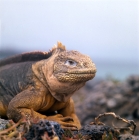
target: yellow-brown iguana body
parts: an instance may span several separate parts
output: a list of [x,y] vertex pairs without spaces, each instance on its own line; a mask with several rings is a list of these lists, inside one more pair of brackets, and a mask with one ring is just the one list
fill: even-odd
[[[65,47],[58,41],[58,45],[49,52],[48,53],[40,52],[23,54],[10,58],[0,61],[0,116],[4,117],[6,116],[14,121],[18,121],[21,117],[21,111],[28,116],[32,115],[31,114],[31,110],[33,109],[34,115],[36,117],[50,120],[55,121],[61,124],[63,128],[67,128],[73,130],[81,127],[80,123],[75,113],[73,100],[71,98],[72,94],[84,85],[86,81],[90,80],[94,77],[96,72],[96,68],[94,64],[89,57],[80,53],[76,51],[66,51]],[[55,112],[56,110],[57,114],[49,115],[54,112]]]

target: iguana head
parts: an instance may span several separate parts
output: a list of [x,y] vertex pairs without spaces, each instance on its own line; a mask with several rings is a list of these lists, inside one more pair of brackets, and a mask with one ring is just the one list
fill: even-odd
[[77,51],[66,51],[65,47],[60,43],[58,41],[58,44],[55,51],[57,51],[54,53],[57,53],[57,57],[55,57],[54,62],[54,68],[53,73],[56,78],[61,82],[68,82],[72,83],[85,82],[95,77],[96,69],[95,65],[90,58],[86,55],[84,55],[80,53]]
[[85,55],[82,54],[77,51],[67,51],[62,43],[58,42],[57,46],[54,47],[51,52],[52,54],[48,59],[44,60],[43,61],[42,66],[42,70],[45,78],[47,82],[47,86],[52,95],[59,101],[64,101],[64,102],[69,99],[69,98],[73,93],[84,85],[86,81],[90,80],[95,77],[96,69],[95,65],[92,61],[89,56]]

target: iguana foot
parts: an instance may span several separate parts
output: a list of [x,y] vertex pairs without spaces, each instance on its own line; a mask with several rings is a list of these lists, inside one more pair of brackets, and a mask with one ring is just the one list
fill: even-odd
[[73,118],[69,116],[65,117],[64,117],[60,114],[56,114],[58,115],[51,116],[47,116],[47,118],[45,119],[52,121],[58,122],[60,124],[63,129],[77,130],[79,129],[77,127],[73,120]]

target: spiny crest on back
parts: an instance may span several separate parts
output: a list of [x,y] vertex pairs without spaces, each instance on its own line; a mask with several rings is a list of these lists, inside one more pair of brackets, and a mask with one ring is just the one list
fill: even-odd
[[66,50],[65,44],[64,46],[61,42],[58,41],[57,43],[57,47],[55,44],[51,51],[54,52],[57,50],[63,51],[67,51]]
[[0,61],[0,66],[2,66],[10,64],[23,62],[32,61],[39,61],[45,59],[47,59],[52,56],[53,52],[55,52],[57,50],[66,50],[64,45],[60,42],[57,42],[57,46],[55,45],[50,51],[46,52],[37,51],[24,53],[13,56],[6,58],[5,58],[1,60]]

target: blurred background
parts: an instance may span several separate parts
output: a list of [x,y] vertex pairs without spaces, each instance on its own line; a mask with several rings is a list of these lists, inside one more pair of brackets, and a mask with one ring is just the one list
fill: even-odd
[[68,50],[77,50],[81,52],[90,56],[95,63],[97,67],[97,73],[96,78],[114,77],[116,79],[122,80],[126,79],[130,75],[135,74],[139,74],[139,0],[28,0],[30,1],[24,0],[0,0],[0,58],[2,58],[19,53],[23,52],[39,50],[42,51],[47,51],[52,48],[53,45],[60,41],[65,44]]

